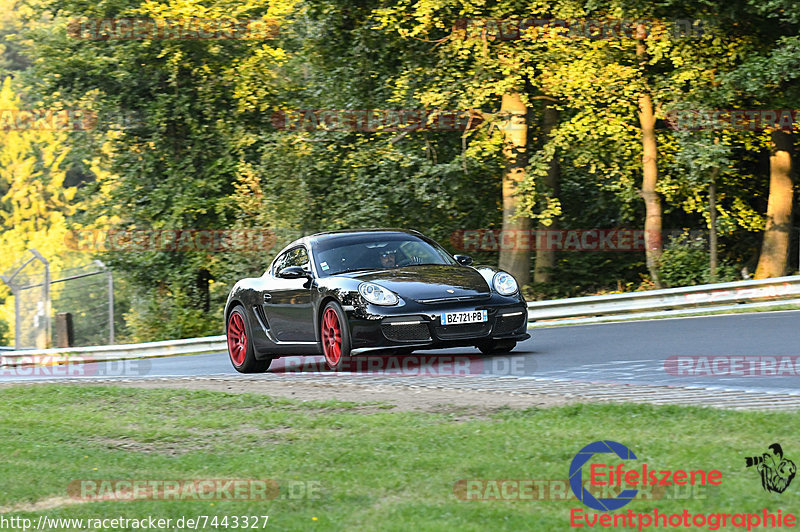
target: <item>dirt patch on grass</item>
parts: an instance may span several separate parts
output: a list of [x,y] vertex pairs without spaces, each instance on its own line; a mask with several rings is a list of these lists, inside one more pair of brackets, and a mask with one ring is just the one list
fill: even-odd
[[88,441],[105,448],[113,450],[121,450],[153,454],[160,454],[170,456],[178,456],[186,454],[193,451],[201,451],[207,449],[209,445],[186,442],[165,442],[161,441],[153,442],[144,442],[126,438],[95,438]]
[[0,514],[4,514],[26,512],[36,512],[54,509],[70,505],[83,504],[90,501],[85,501],[67,497],[60,496],[58,497],[53,497],[33,502],[20,503],[9,506],[0,506]]
[[559,406],[575,402],[575,400],[555,395],[538,395],[497,393],[465,390],[442,390],[389,385],[360,385],[337,383],[327,384],[290,382],[286,381],[237,379],[227,378],[137,380],[123,382],[115,381],[84,383],[88,385],[99,384],[141,388],[164,388],[184,390],[202,390],[232,393],[255,393],[305,402],[310,401],[345,401],[363,404],[351,407],[328,407],[340,412],[350,412],[366,414],[377,412],[418,411],[451,414],[457,419],[464,418],[484,417],[504,408],[522,409],[535,407],[544,408]]
[[142,441],[126,437],[111,438],[107,437],[98,437],[90,439],[89,442],[98,446],[111,450],[120,450],[150,454],[156,454],[168,456],[180,456],[193,452],[210,451],[223,442],[238,436],[252,436],[258,438],[259,442],[279,444],[285,442],[285,436],[295,431],[290,427],[280,427],[262,428],[246,425],[224,430],[197,431],[196,435],[189,439],[178,441]]

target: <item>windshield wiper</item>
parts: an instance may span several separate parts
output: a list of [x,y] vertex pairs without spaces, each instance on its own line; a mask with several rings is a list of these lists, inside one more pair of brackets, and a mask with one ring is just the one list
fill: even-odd
[[350,269],[347,269],[338,271],[332,274],[333,275],[338,275],[338,274],[355,272],[364,271],[368,271],[375,270],[375,268],[354,268]]
[[411,264],[406,264],[402,266],[398,266],[395,268],[405,268],[411,266],[416,266],[437,265],[444,265],[440,263],[409,263]]

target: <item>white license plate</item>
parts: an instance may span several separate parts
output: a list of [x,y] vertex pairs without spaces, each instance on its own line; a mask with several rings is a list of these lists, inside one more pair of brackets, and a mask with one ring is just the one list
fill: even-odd
[[476,310],[474,311],[465,311],[461,312],[445,313],[441,315],[441,325],[453,325],[474,323],[487,322],[488,320],[488,310]]

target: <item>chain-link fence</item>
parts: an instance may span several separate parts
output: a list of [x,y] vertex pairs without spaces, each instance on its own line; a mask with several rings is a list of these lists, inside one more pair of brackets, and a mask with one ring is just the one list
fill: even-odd
[[[82,266],[64,269],[53,275],[51,283],[52,312],[58,322],[59,315],[70,314],[72,327],[72,346],[103,345],[114,343],[114,318],[113,309],[114,299],[112,274],[101,261],[94,261]],[[56,333],[56,340],[63,340],[62,336]]]
[[49,262],[34,249],[30,249],[15,265],[0,276],[11,289],[15,304],[15,349],[53,347],[53,321],[57,322],[56,345],[69,346],[105,345],[114,343],[114,293],[112,272],[100,261],[94,261],[81,266],[63,269],[51,275]]
[[45,348],[51,346],[50,335],[50,275],[49,262],[34,249],[29,249],[26,254],[4,273],[0,277],[10,288],[14,297],[15,309],[15,349],[36,348]]

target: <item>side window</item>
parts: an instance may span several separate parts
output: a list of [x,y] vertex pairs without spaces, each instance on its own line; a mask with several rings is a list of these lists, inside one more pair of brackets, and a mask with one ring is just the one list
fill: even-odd
[[283,268],[293,266],[299,266],[305,269],[309,269],[310,266],[309,263],[308,255],[304,247],[297,247],[287,252],[287,259],[283,266]]
[[272,272],[273,277],[277,277],[278,273],[285,267],[285,263],[287,259],[290,252],[286,252],[277,258],[274,262]]
[[291,266],[299,266],[307,270],[310,269],[308,254],[304,247],[300,246],[292,249],[286,252],[275,261],[272,272],[273,276],[277,277],[280,271]]

